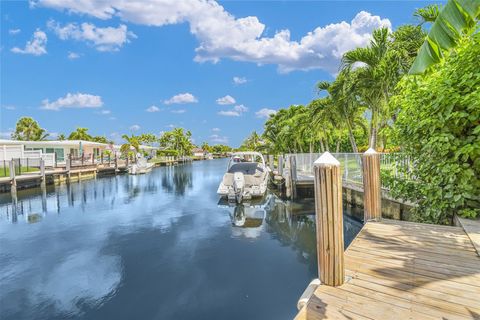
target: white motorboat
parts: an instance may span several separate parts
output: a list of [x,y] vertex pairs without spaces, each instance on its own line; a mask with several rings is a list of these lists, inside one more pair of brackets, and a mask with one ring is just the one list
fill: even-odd
[[257,197],[262,197],[265,193],[267,189],[269,176],[267,167],[263,155],[258,152],[235,152],[232,155],[228,164],[227,172],[225,174],[218,188],[217,193],[222,196],[227,197],[229,201],[236,201],[237,203],[241,203],[243,199],[251,199]]
[[148,163],[146,159],[143,157],[137,157],[137,162],[129,166],[129,173],[135,175],[140,174],[144,174],[151,171],[154,165],[153,163]]

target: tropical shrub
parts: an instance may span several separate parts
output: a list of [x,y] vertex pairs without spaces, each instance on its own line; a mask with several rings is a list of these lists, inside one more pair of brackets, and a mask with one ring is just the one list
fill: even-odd
[[449,52],[441,62],[433,67],[429,73],[419,76],[404,77],[397,86],[398,94],[392,98],[391,103],[401,111],[395,124],[398,141],[405,152],[415,159],[412,174],[416,180],[416,188],[398,186],[392,190],[398,196],[416,201],[420,205],[416,208],[418,220],[439,223],[449,223],[454,213],[464,217],[480,217],[480,41],[480,34],[462,38],[457,47]]

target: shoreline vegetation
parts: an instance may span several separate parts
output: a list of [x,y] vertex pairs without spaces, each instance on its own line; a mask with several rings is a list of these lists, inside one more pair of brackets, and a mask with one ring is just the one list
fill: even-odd
[[[140,147],[143,145],[158,148],[155,156],[172,156],[176,157],[195,156],[193,151],[201,149],[204,154],[214,154],[223,156],[235,149],[223,144],[217,144],[211,145],[205,142],[197,146],[192,141],[192,135],[190,131],[183,128],[173,128],[172,130],[163,132],[158,136],[152,133],[143,133],[138,135],[130,134],[132,135],[122,134],[123,141],[120,144],[120,151],[123,157],[134,158],[136,153],[143,153]],[[11,135],[11,139],[21,141],[76,140],[95,142],[112,145],[116,143],[103,136],[93,136],[88,133],[88,128],[82,127],[78,127],[67,136],[64,134],[58,134],[55,139],[49,139],[49,134],[41,127],[37,121],[30,117],[22,117],[17,121],[15,130]]]
[[394,169],[405,171],[403,177],[414,177],[406,179],[393,174],[393,170],[382,170],[382,182],[388,183],[393,196],[419,204],[414,211],[416,221],[449,225],[455,215],[471,218],[480,217],[480,106],[480,40],[479,27],[480,3],[450,0],[445,6],[432,5],[416,10],[413,15],[419,20],[417,25],[403,25],[392,31],[386,28],[376,29],[368,47],[354,49],[345,53],[338,73],[333,81],[319,81],[316,87],[319,97],[305,105],[294,105],[280,109],[265,121],[263,135],[253,131],[241,147],[272,154],[326,152],[345,152],[362,153],[371,147],[379,152],[397,152],[410,159],[412,166],[399,166]]

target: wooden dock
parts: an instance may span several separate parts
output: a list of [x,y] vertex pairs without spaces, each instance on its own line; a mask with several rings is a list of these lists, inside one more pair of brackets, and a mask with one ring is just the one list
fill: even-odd
[[296,320],[337,319],[480,319],[480,258],[469,237],[461,227],[442,226],[390,220],[383,220],[379,222],[367,222],[356,238],[345,252],[345,272],[346,280],[343,285],[336,287],[321,285],[317,287],[305,306],[298,313]]

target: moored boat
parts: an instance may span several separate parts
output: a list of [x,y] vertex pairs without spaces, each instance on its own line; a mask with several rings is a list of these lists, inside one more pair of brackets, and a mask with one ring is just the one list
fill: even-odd
[[235,201],[240,204],[245,199],[251,199],[257,197],[262,197],[265,193],[267,188],[269,176],[267,167],[263,155],[258,152],[235,152],[232,155],[228,164],[227,172],[225,174],[218,188],[217,193],[223,197],[227,197],[229,201]]

